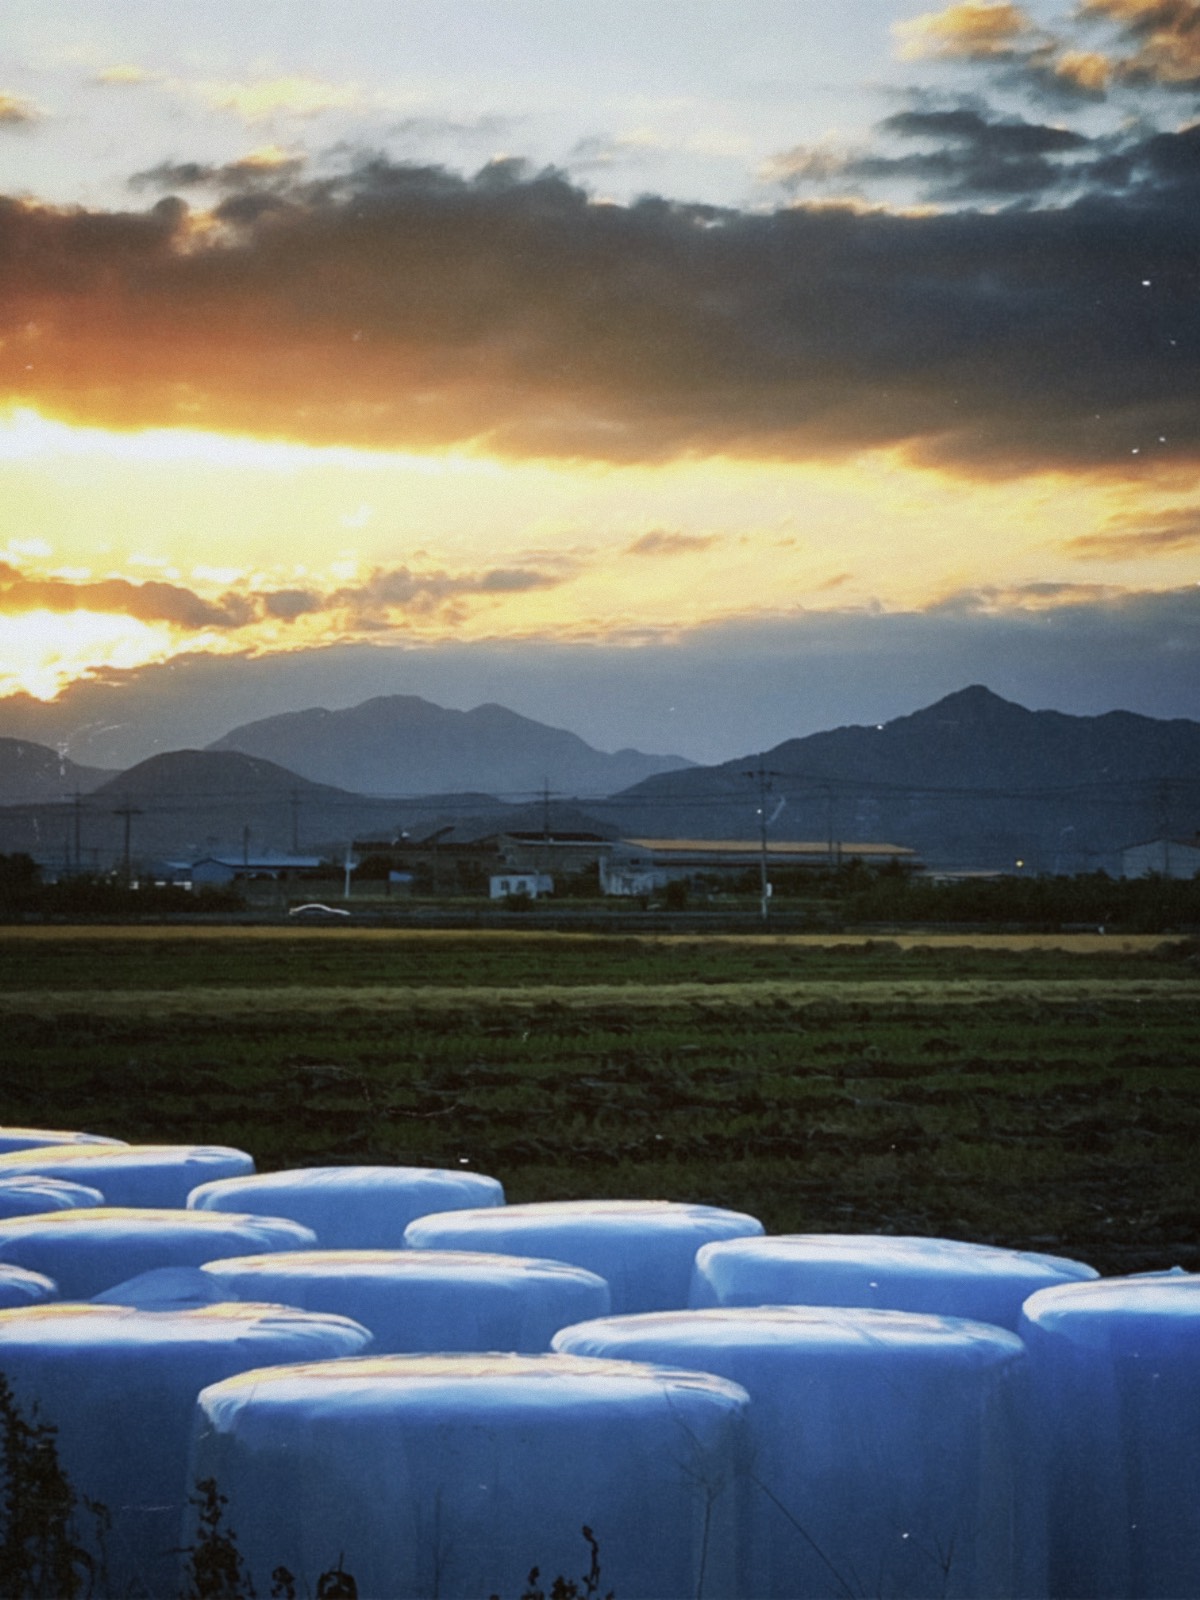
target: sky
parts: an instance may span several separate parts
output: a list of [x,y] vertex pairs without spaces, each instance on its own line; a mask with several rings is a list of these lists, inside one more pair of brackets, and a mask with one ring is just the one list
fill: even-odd
[[495,700],[596,743],[721,760],[838,723],[886,721],[975,681],[1034,708],[1200,715],[1200,0],[966,0],[933,10],[901,0],[585,0],[268,0],[173,7],[160,0],[0,0],[0,733],[34,737],[101,765],[210,739],[257,715],[409,692],[457,708]]

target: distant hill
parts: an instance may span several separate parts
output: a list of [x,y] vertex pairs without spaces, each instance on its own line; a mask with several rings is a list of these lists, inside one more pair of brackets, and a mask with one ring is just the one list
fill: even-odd
[[[585,831],[630,837],[758,838],[761,798],[771,840],[824,840],[835,860],[838,843],[884,842],[911,847],[932,867],[1063,872],[1118,869],[1121,846],[1163,836],[1190,837],[1200,828],[1200,723],[1113,712],[1091,718],[1025,709],[976,685],[884,725],[845,727],[793,740],[718,766],[660,771],[608,798],[586,798],[581,808],[559,799],[519,802],[547,778],[552,791],[585,794],[582,773],[623,758],[602,756],[576,738],[491,706],[457,714],[405,696],[372,701],[347,713],[309,712],[271,719],[226,736],[321,747],[334,765],[339,750],[356,751],[369,772],[372,727],[380,750],[377,772],[388,771],[398,798],[322,781],[270,756],[232,749],[182,750],[157,755],[116,776],[74,766],[40,745],[0,739],[0,774],[19,798],[0,800],[0,850],[105,867],[120,859],[127,826],[134,857],[191,857],[234,849],[338,853],[352,840],[426,839],[436,831],[451,843],[506,829]],[[392,761],[401,728],[410,731],[404,774]],[[470,783],[452,778],[455,762],[473,763]],[[513,734],[512,765],[505,766],[505,734]],[[489,784],[479,768],[493,757]],[[638,763],[669,759],[630,755]]]
[[1164,834],[1189,835],[1200,827],[1200,723],[1183,719],[1164,721],[1119,711],[1092,717],[1026,709],[974,685],[912,714],[878,726],[850,726],[784,742],[770,750],[712,767],[651,778],[607,802],[602,814],[628,834],[670,833],[706,837],[753,837],[758,830],[758,767],[766,771],[771,838],[890,842],[912,846],[931,866],[984,867],[1069,872],[1116,868],[1116,853],[1126,844]]
[[126,807],[135,809],[132,826],[139,854],[180,854],[188,856],[235,848],[308,851],[343,844],[362,831],[393,831],[396,827],[396,805],[312,781],[269,760],[230,751],[181,750],[152,756],[99,787],[91,798],[100,825],[105,804],[116,819]]
[[628,748],[609,755],[596,750],[574,734],[532,720],[492,703],[465,712],[445,709],[417,696],[394,695],[375,698],[339,712],[316,708],[274,716],[238,727],[207,747],[213,751],[234,751],[265,758],[313,780],[366,794],[392,796],[480,790],[507,797],[527,795],[547,786],[560,795],[591,796],[611,794],[658,773],[689,767],[682,757],[647,755]]
[[604,829],[604,825],[566,803],[515,806],[485,792],[435,793],[403,799],[369,796],[314,782],[271,761],[233,751],[180,750],[156,755],[117,775],[102,774],[105,780],[77,804],[56,790],[54,800],[0,808],[0,854],[23,850],[45,861],[105,870],[122,860],[127,824],[132,858],[195,860],[207,854],[290,852],[340,856],[351,840],[391,841],[405,834],[417,841],[437,833],[448,842],[460,842],[511,828],[539,828],[545,819],[556,830]]
[[76,792],[88,793],[113,775],[109,770],[79,765],[46,746],[22,739],[0,738],[0,805],[18,805],[63,799]]
[[156,755],[96,786],[78,805],[62,801],[0,809],[0,851],[22,850],[44,859],[80,860],[85,867],[109,868],[123,853],[124,831],[128,822],[133,856],[191,858],[220,849],[287,850],[294,844],[303,850],[349,840],[357,831],[394,828],[395,807],[309,781],[274,764],[238,754],[182,750]]

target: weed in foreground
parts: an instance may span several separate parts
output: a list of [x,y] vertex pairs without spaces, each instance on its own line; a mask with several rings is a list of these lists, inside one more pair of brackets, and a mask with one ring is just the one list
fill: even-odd
[[[0,1534],[0,1591],[7,1600],[86,1600],[103,1580],[103,1566],[81,1541],[76,1524],[81,1502],[59,1463],[55,1426],[39,1420],[35,1407],[29,1419],[21,1413],[6,1377],[0,1372],[0,1462],[3,1466],[2,1527]],[[101,1550],[109,1513],[100,1503],[84,1499],[81,1506],[93,1517]]]
[[[195,1543],[185,1549],[186,1563],[182,1600],[258,1600],[237,1544],[235,1533],[222,1525],[227,1496],[220,1494],[214,1478],[200,1480],[189,1502],[197,1508],[199,1528]],[[577,1580],[558,1575],[547,1592],[541,1585],[539,1567],[530,1570],[521,1600],[616,1600],[612,1589],[601,1595],[599,1546],[591,1528],[585,1525],[581,1530],[590,1552],[589,1571]],[[344,1556],[340,1556],[337,1565],[322,1573],[317,1580],[316,1600],[358,1600],[359,1591],[354,1576],[343,1568]],[[280,1565],[272,1571],[271,1600],[298,1600],[297,1579],[289,1569]],[[488,1600],[501,1600],[494,1593]]]
[[[561,1575],[554,1578],[549,1591],[544,1590],[541,1585],[539,1568],[535,1566],[530,1571],[520,1600],[616,1600],[613,1591],[609,1590],[602,1596],[600,1592],[600,1566],[598,1542],[591,1528],[584,1524],[581,1531],[590,1551],[589,1571],[579,1580],[569,1579]],[[501,1600],[494,1593],[488,1600]]]

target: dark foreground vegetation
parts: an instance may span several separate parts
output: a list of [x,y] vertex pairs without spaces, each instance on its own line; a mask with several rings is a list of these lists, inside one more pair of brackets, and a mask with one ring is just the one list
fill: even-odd
[[[575,926],[673,925],[709,928],[757,926],[761,919],[761,877],[757,866],[735,877],[672,881],[651,897],[600,896],[597,868],[556,876],[554,895],[536,901],[520,895],[498,902],[489,900],[487,873],[476,861],[468,873],[443,871],[436,883],[427,871],[414,875],[418,891],[392,894],[381,858],[366,857],[354,871],[352,899],[344,901],[344,867],[331,861],[317,877],[287,884],[270,880],[192,890],[173,884],[137,883],[124,873],[78,874],[47,882],[29,855],[0,855],[0,921],[192,920],[242,914],[253,920],[283,920],[290,904],[316,900],[341,904],[362,920],[388,925],[430,921],[463,926],[520,918],[532,924]],[[853,860],[824,870],[773,867],[769,924],[790,930],[835,931],[882,927],[1089,928],[1120,932],[1200,933],[1200,877],[1187,880],[1151,875],[1135,879],[1112,878],[1103,871],[1069,876],[1016,873],[937,880],[896,864],[875,868]]]
[[580,935],[325,929],[53,929],[0,930],[0,1022],[5,1040],[0,1121],[106,1131],[132,1141],[229,1143],[252,1152],[261,1169],[358,1161],[469,1167],[501,1178],[511,1200],[613,1196],[691,1199],[751,1211],[772,1231],[874,1231],[938,1235],[1074,1254],[1106,1272],[1200,1265],[1200,947],[1192,940],[1077,939],[1074,950],[874,942],[825,946],[784,938],[608,938]]
[[[78,1493],[60,1463],[56,1427],[17,1405],[6,1377],[0,1372],[0,1594],[7,1600],[82,1600],[109,1593],[104,1551],[110,1519],[107,1507]],[[259,1600],[239,1549],[236,1533],[225,1521],[226,1500],[214,1479],[199,1480],[189,1501],[195,1510],[194,1540],[181,1549],[181,1600]],[[559,1575],[548,1592],[541,1586],[539,1567],[532,1568],[520,1600],[616,1600],[610,1590],[601,1597],[599,1545],[589,1527],[580,1530],[590,1558],[588,1571],[578,1580]],[[357,1582],[340,1560],[318,1576],[314,1600],[359,1600]],[[297,1600],[297,1577],[281,1564],[272,1571],[271,1600]]]

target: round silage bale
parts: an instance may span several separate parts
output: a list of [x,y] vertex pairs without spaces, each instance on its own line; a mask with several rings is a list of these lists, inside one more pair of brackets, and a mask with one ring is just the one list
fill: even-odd
[[1019,1331],[1028,1346],[1047,1463],[1051,1594],[1093,1600],[1175,1599],[1200,1593],[1200,1275],[1182,1273],[1108,1279],[1044,1290],[1028,1299]]
[[[94,1577],[78,1567],[79,1593],[160,1599],[180,1593],[180,1544],[186,1501],[195,1488],[188,1471],[196,1398],[204,1387],[234,1374],[279,1363],[358,1355],[368,1346],[369,1334],[349,1320],[274,1307],[227,1305],[174,1313],[66,1303],[0,1313],[0,1365],[20,1414],[33,1426],[50,1428],[57,1464],[76,1500],[70,1524],[75,1543],[100,1565]],[[38,1467],[43,1495],[51,1489],[44,1455]]]
[[105,1207],[15,1218],[0,1222],[0,1260],[45,1274],[56,1282],[64,1299],[85,1300],[137,1275],[162,1267],[198,1266],[222,1256],[311,1248],[315,1242],[311,1231],[288,1219],[163,1209]]
[[98,1190],[87,1185],[33,1175],[0,1178],[0,1218],[68,1210],[91,1209],[104,1204],[104,1197]]
[[312,1228],[322,1249],[402,1249],[406,1224],[426,1214],[456,1209],[501,1206],[505,1195],[499,1180],[470,1171],[402,1166],[349,1166],[296,1169],[216,1180],[199,1185],[186,1200],[190,1208],[257,1212],[290,1217]]
[[0,1155],[0,1177],[42,1175],[82,1183],[100,1190],[109,1206],[185,1208],[189,1192],[203,1181],[252,1173],[255,1165],[250,1154],[230,1147],[201,1145],[108,1145],[80,1143],[29,1148]]
[[741,1523],[739,1567],[746,1594],[761,1600],[804,1600],[862,1594],[919,1600],[938,1594],[968,1600],[1039,1593],[1045,1570],[1037,1519],[1026,1514],[1036,1494],[1027,1442],[1028,1375],[1025,1350],[1015,1335],[996,1327],[957,1319],[861,1309],[767,1306],[610,1317],[561,1331],[553,1348],[581,1356],[664,1363],[714,1373],[737,1383],[748,1392],[752,1482]]
[[21,1151],[30,1148],[76,1144],[124,1145],[126,1141],[103,1135],[65,1130],[56,1130],[18,1126],[0,1126],[0,1154]]
[[425,1249],[458,1249],[521,1255],[560,1260],[593,1271],[609,1282],[614,1312],[678,1309],[687,1305],[695,1254],[702,1245],[721,1239],[762,1234],[762,1225],[752,1216],[715,1207],[666,1201],[588,1200],[512,1205],[489,1211],[472,1210],[442,1213],[418,1219],[405,1231],[408,1246]]
[[630,1363],[581,1360],[567,1356],[443,1355],[379,1357],[260,1372],[217,1385],[200,1395],[194,1474],[219,1485],[250,1583],[264,1594],[278,1565],[293,1574],[297,1593],[315,1593],[321,1575],[340,1561],[362,1595],[398,1600],[477,1600],[490,1594],[518,1596],[537,1565],[548,1593],[556,1576],[577,1579],[589,1567],[583,1527],[598,1540],[602,1572],[597,1595],[612,1589],[623,1600],[664,1600],[665,1596],[737,1595],[735,1543],[739,1475],[743,1469],[745,1393],[723,1379]]
[[373,1332],[377,1353],[496,1351],[532,1353],[548,1350],[552,1334],[571,1323],[606,1314],[611,1302],[607,1282],[596,1275],[565,1263],[474,1252],[406,1250],[320,1250],[218,1260],[207,1264],[202,1271],[227,1298],[271,1301],[351,1316]]
[[877,1235],[795,1234],[721,1242],[703,1247],[697,1256],[691,1295],[692,1307],[794,1304],[874,1308],[968,1318],[1016,1330],[1024,1300],[1033,1292],[1062,1283],[1096,1279],[1096,1269],[1068,1258],[938,1238]]

